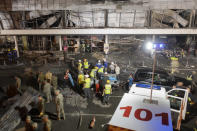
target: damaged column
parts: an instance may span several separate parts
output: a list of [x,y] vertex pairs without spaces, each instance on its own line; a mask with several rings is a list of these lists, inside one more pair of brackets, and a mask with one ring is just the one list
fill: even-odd
[[104,47],[104,51],[105,55],[108,55],[109,51],[109,45],[108,41],[109,43],[108,39],[108,35],[105,35],[105,40]]
[[62,50],[62,39],[60,35],[59,37],[59,48],[61,52]]

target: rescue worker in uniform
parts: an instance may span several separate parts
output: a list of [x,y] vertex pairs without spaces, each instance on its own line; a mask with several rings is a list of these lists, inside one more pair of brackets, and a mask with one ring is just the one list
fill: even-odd
[[13,59],[13,61],[16,61],[17,59],[17,53],[16,48],[14,48],[12,53]]
[[7,53],[8,57],[9,62],[12,62],[12,53],[10,49],[8,49],[8,55]]
[[101,61],[99,59],[98,62],[96,65],[97,68],[98,66],[99,70],[102,66]]
[[187,75],[186,79],[189,81],[192,81],[192,76],[193,78],[192,74],[188,74],[190,75]]
[[103,91],[103,104],[107,104],[108,106],[109,97],[111,93],[112,95],[112,88],[110,82],[110,80],[107,80],[107,84],[105,84],[105,87]]
[[197,87],[197,85],[195,81],[195,77],[196,73],[195,71],[192,71],[191,74],[189,74],[186,78],[187,80],[191,82],[194,87]]
[[193,112],[192,109],[193,105],[195,104],[193,96],[191,93],[191,92],[190,88],[187,88],[188,92],[188,97],[187,110],[186,114],[190,116]]
[[38,99],[38,105],[39,117],[43,116],[45,112],[45,101],[43,97],[41,96],[39,96]]
[[82,71],[81,70],[78,76],[78,80],[76,81],[78,81],[78,85],[79,89],[81,89],[83,85],[84,81],[84,75]]
[[63,116],[63,120],[65,120],[64,105],[64,99],[62,94],[61,94],[59,90],[56,90],[55,92],[56,98],[55,96],[55,101],[57,113],[57,119],[60,120],[61,118],[61,113]]
[[96,73],[98,69],[98,67],[94,67],[91,71],[90,74],[90,76],[93,81],[96,77]]
[[114,74],[115,72],[115,66],[114,62],[111,62],[110,67],[109,65],[110,71],[110,73]]
[[56,88],[57,90],[58,84],[58,79],[56,75],[53,75],[52,78],[52,83],[53,89],[53,93],[55,93]]
[[87,60],[88,59],[84,59],[84,61],[83,65],[85,73],[87,73],[89,68],[89,64]]
[[179,66],[179,62],[177,57],[171,57],[171,73],[174,74],[175,72],[179,73],[179,69],[178,71]]
[[104,71],[104,66],[100,66],[102,67],[98,69],[98,76],[99,78],[103,75]]
[[45,83],[43,90],[43,94],[44,92],[46,99],[47,97],[47,102],[45,103],[48,103],[52,101],[51,90],[51,86],[49,78]]
[[78,72],[82,71],[82,65],[83,67],[81,60],[79,60],[78,67]]
[[48,82],[51,83],[52,77],[52,73],[48,70],[45,76],[45,79],[50,81]]
[[99,96],[100,92],[100,88],[99,79],[95,79],[95,87],[96,91],[95,89],[96,93],[96,96]]
[[27,116],[26,119],[25,127],[25,131],[32,131],[32,123],[33,123],[31,119],[31,116]]
[[42,87],[45,79],[44,73],[41,71],[38,76],[39,89],[40,93],[42,91]]
[[91,82],[91,78],[90,80],[89,75],[85,75],[85,79],[83,87],[84,92],[85,96],[85,98],[90,98],[90,92]]
[[117,77],[117,80],[121,79],[120,78],[120,68],[116,63],[115,68],[115,73]]
[[43,118],[43,119],[44,124],[43,131],[51,131],[51,129],[52,123],[50,119],[49,121],[48,115],[44,115]]

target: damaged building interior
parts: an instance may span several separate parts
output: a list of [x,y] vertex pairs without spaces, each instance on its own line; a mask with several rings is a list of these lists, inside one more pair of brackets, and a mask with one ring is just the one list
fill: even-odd
[[197,131],[197,38],[197,0],[0,0],[0,131],[115,131]]

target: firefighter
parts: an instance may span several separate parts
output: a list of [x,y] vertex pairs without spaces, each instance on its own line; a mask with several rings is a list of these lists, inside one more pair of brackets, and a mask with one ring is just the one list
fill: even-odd
[[17,59],[17,52],[16,48],[14,48],[12,54],[13,57],[13,61],[16,61]]
[[85,96],[85,98],[90,98],[90,92],[91,82],[91,78],[90,80],[89,75],[85,75],[85,79],[83,87],[84,92]]
[[12,53],[10,49],[8,49],[8,55],[7,53],[8,57],[9,62],[12,62]]
[[87,72],[89,68],[89,64],[87,60],[88,59],[84,59],[84,61],[83,66],[85,71]]
[[90,74],[90,76],[93,81],[96,77],[96,73],[98,69],[98,67],[94,67],[91,71]]
[[191,117],[190,116],[192,113],[192,109],[194,105],[195,104],[193,95],[191,93],[191,89],[189,88],[187,88],[188,92],[188,96],[187,109],[187,113],[186,111],[187,117]]
[[108,106],[109,97],[111,93],[112,95],[112,88],[110,82],[110,80],[107,80],[107,84],[105,84],[105,87],[103,91],[103,104],[107,104]]
[[101,61],[99,59],[98,62],[96,65],[99,69],[102,67]]
[[82,65],[83,67],[81,60],[79,60],[78,66],[78,70],[79,72],[82,71]]
[[84,80],[84,75],[82,71],[81,70],[78,76],[78,87],[81,88],[82,88],[82,87]]

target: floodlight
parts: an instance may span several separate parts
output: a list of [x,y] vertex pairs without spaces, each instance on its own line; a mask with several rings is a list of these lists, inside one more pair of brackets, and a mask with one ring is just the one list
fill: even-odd
[[153,49],[153,43],[152,42],[148,42],[147,44],[146,42],[146,49],[149,50]]

